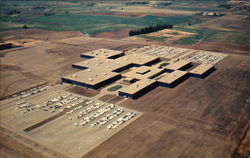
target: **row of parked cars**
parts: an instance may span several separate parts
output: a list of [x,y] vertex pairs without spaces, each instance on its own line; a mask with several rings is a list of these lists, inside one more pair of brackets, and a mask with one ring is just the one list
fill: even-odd
[[9,98],[12,98],[18,101],[19,100],[23,99],[35,94],[45,91],[47,88],[46,89],[45,85],[41,85],[41,86],[33,88],[30,89],[13,95]]
[[[79,125],[83,126],[93,121],[106,113],[108,113],[100,119],[90,124],[91,127],[100,127],[106,124],[112,120],[116,118],[125,112],[125,109],[121,107],[115,108],[116,106],[113,104],[108,104],[108,105],[102,102],[96,102],[92,100],[90,100],[81,96],[70,94],[72,93],[65,93],[54,97],[40,104],[34,104],[26,100],[22,100],[16,103],[18,104],[17,109],[21,111],[25,114],[32,111],[36,109],[41,109],[41,110],[54,112],[61,107],[61,111],[67,110],[68,111],[64,114],[66,115],[70,115],[74,113],[75,112],[80,112],[76,114],[76,118],[80,120],[76,122],[74,124],[75,126],[79,126]],[[133,112],[129,112],[131,113],[128,113],[124,116],[111,123],[111,124],[107,126],[108,129],[115,128],[119,127],[121,125],[136,115],[137,114]],[[69,117],[70,120],[72,120],[72,117]],[[85,108],[82,110],[80,109]],[[82,117],[85,116],[84,118]]]
[[[77,119],[80,119],[80,121],[74,122],[73,125],[78,127],[79,126],[84,126],[89,123],[92,128],[96,127],[100,127],[105,125],[112,120],[123,114],[125,111],[125,109],[121,107],[118,108],[112,111],[111,110],[115,108],[115,105],[114,104],[110,104],[104,107],[103,106],[106,104],[99,102],[98,102],[83,110],[79,112],[79,115],[77,115]],[[128,112],[123,116],[117,119],[113,122],[106,126],[109,129],[113,129],[117,128],[123,124],[137,115],[135,112]],[[92,123],[91,124],[92,120],[93,121],[104,114],[107,113],[108,113],[100,119]],[[68,115],[72,114],[72,113],[76,110],[72,110],[65,114]],[[82,120],[81,118],[89,113],[91,115],[84,117]],[[70,120],[72,120],[72,117],[69,117]],[[92,103],[90,100],[89,103]],[[102,107],[103,107],[104,108],[99,108]]]
[[184,52],[183,49],[179,48],[170,47],[166,46],[152,45],[150,46],[146,46],[139,48],[134,48],[128,51],[129,54],[129,52],[138,53],[142,53],[149,56],[166,57],[168,58],[170,56],[182,54]]
[[[150,45],[152,46],[146,46],[139,48],[134,48],[130,50],[127,51],[127,53],[142,53],[146,55],[151,56],[164,57],[172,59],[174,57],[179,56],[187,52],[188,51],[187,49],[179,48],[164,46],[154,45]],[[184,60],[188,60],[192,62],[200,63],[209,64],[215,65],[217,63],[225,57],[224,55],[211,52],[199,51],[192,51],[195,52],[194,55],[189,56],[184,59]],[[189,51],[190,53],[190,50]]]
[[[113,104],[109,104],[111,105],[108,105],[93,113],[89,116],[86,117],[82,119],[78,122],[75,122],[74,125],[76,126],[81,125],[83,126],[90,122],[94,120],[105,113],[106,113],[113,109],[114,107],[115,109],[115,105]],[[78,116],[79,120],[81,117]]]
[[201,63],[210,64],[214,65],[224,58],[224,56],[220,55],[216,55],[203,52],[196,52],[194,55],[186,57],[185,60],[188,60],[192,62]]
[[135,112],[130,112],[125,115],[119,118],[118,119],[107,126],[108,129],[112,129],[113,127],[113,129],[117,128],[123,124],[137,115]]
[[65,93],[65,94],[60,95],[46,101],[40,104],[33,104],[24,100],[17,102],[18,107],[16,108],[22,110],[23,113],[25,114],[32,111],[36,109],[43,109],[45,111],[49,111],[49,109],[52,113],[56,111],[56,109],[58,109],[70,103],[76,101],[75,103],[74,102],[75,106],[77,102],[78,104],[82,103],[85,100],[83,99],[79,100],[82,97],[78,96],[73,96],[73,95],[69,93]]
[[66,93],[66,94],[61,95],[53,98],[49,100],[44,102],[41,104],[33,104],[29,102],[25,101],[27,100],[22,100],[16,103],[18,105],[17,108],[18,109],[23,110],[21,111],[25,114],[32,111],[36,109],[40,109],[44,108],[44,109],[48,106],[61,100],[66,98],[70,96],[71,94]]
[[[70,93],[70,97],[64,98],[63,100],[59,100],[57,103],[53,104],[48,107],[43,109],[43,110],[48,111],[50,109],[52,113],[56,111],[55,110],[60,108],[64,106],[69,104],[70,103],[75,102],[70,106],[70,108],[73,104],[74,106],[83,102],[84,102],[84,99],[82,99],[80,100],[81,97],[79,96],[71,96],[71,95]],[[60,110],[63,111],[63,110],[69,108],[67,107]]]
[[111,113],[109,114],[108,114],[104,117],[94,123],[91,124],[91,127],[102,127],[100,126],[104,125],[114,118],[120,115],[124,112],[124,108],[119,108],[115,110]]
[[[89,107],[88,107],[85,109],[80,111],[78,116],[77,117],[78,119],[87,114],[97,109],[98,109],[104,105],[105,104],[101,103],[97,102],[99,103],[94,104]],[[80,105],[73,109],[67,112],[66,111],[66,115],[70,115],[75,112],[80,110],[82,108],[90,104],[94,103],[94,101],[90,100],[88,100],[87,102],[81,105]]]

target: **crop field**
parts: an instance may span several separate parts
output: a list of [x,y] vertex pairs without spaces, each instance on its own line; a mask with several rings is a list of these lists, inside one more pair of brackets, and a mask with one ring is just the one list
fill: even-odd
[[141,37],[154,40],[164,41],[168,41],[168,42],[172,41],[176,41],[184,38],[191,37],[195,36],[196,34],[196,33],[180,31],[171,29],[166,29],[164,30],[159,31],[152,33],[150,33],[146,35],[142,35],[138,36]]
[[[125,28],[138,28],[149,25],[153,25],[165,23],[176,24],[183,23],[194,16],[190,14],[186,14],[181,16],[175,15],[166,16],[146,15],[139,17],[134,18],[130,17],[118,16],[112,15],[113,11],[108,7],[114,7],[113,3],[109,3],[105,5],[101,4],[101,5],[92,6],[87,4],[75,3],[49,2],[32,1],[30,4],[26,1],[18,1],[16,4],[15,1],[10,2],[6,1],[1,2],[4,9],[1,11],[2,17],[0,30],[21,29],[23,25],[27,25],[28,27],[49,30],[63,31],[68,30],[80,31],[81,33],[96,34],[102,32],[117,30]],[[21,14],[8,15],[8,13],[13,10],[17,10],[21,12]],[[110,15],[106,15],[103,13],[110,13]],[[115,5],[124,5],[119,3]],[[97,13],[101,15],[92,15]],[[46,14],[50,14],[47,17]]]
[[97,33],[109,31],[118,30],[125,28],[129,28],[131,29],[138,28],[149,25],[155,25],[159,24],[164,23],[176,24],[184,22],[188,19],[192,18],[192,16],[166,16],[168,17],[161,16],[149,15],[141,17],[134,18],[128,17],[123,17],[103,15],[91,15],[69,14],[57,14],[59,15],[45,16],[40,16],[26,17],[22,16],[12,17],[7,16],[3,17],[3,20],[6,20],[1,29],[4,30],[9,27],[11,28],[12,21],[15,21],[13,28],[21,28],[25,24],[32,27],[41,29],[50,30],[60,31],[69,30],[79,31],[83,33],[93,34],[97,34]]
[[[175,34],[176,37],[168,35],[163,35],[159,32],[154,35],[155,36],[146,34],[140,35],[136,39],[143,42],[147,41],[164,42],[169,44],[188,45],[206,45],[210,42],[216,43],[221,45],[230,44],[234,47],[249,47],[249,16],[246,10],[228,9],[218,6],[229,3],[228,1],[173,1],[172,4],[164,7],[153,7],[150,3],[142,5],[130,5],[122,1],[110,1],[100,2],[90,1],[86,2],[78,1],[71,2],[55,1],[1,1],[2,10],[1,11],[1,20],[0,31],[20,29],[25,25],[29,28],[34,28],[46,30],[61,31],[77,31],[95,37],[118,39],[126,38],[128,41],[128,32],[122,30],[136,29],[159,24],[174,24],[173,31],[181,31],[186,32],[186,36],[180,36],[179,34]],[[212,12],[226,14],[223,16],[201,16],[205,12]],[[22,13],[13,14],[10,12],[14,10],[20,11]]]

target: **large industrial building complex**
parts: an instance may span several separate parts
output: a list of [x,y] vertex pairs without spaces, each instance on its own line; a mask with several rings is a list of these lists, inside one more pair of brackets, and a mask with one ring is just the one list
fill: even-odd
[[208,75],[215,70],[214,65],[201,63],[193,69],[189,70],[192,66],[192,62],[188,60],[183,60],[178,58],[177,60],[170,60],[157,56],[150,56],[143,54],[139,53],[135,53],[125,54],[124,52],[105,49],[99,49],[94,51],[82,54],[80,56],[86,60],[72,64],[72,67],[81,70],[78,72],[62,77],[62,82],[85,87],[93,89],[99,89],[120,79],[129,83],[129,85],[120,89],[118,95],[129,98],[135,99],[143,95],[154,88],[158,86],[162,86],[172,88],[176,86],[185,80],[189,77],[205,78]]

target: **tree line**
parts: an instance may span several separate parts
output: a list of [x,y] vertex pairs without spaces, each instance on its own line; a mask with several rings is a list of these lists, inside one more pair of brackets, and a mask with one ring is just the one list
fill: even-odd
[[144,28],[131,30],[129,32],[129,36],[133,36],[143,34],[154,32],[165,29],[172,29],[173,27],[173,25],[165,24],[163,25],[157,25],[149,26]]

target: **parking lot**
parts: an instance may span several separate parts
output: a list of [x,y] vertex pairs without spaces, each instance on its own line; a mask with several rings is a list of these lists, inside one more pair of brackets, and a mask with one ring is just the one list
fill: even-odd
[[26,133],[30,138],[36,142],[46,146],[64,155],[72,157],[80,157],[128,125],[141,116],[139,112],[123,107],[119,105],[102,102],[97,99],[83,96],[69,92],[65,90],[69,85],[57,85],[53,87],[39,87],[44,89],[44,91],[23,97],[23,95],[28,94],[31,90],[28,91],[10,98],[6,101],[2,102],[6,108],[3,108],[0,113],[1,115],[1,123],[16,130],[16,132]]
[[195,63],[211,64],[214,65],[218,63],[220,61],[227,56],[226,54],[211,52],[199,50],[187,49],[173,47],[154,45],[150,45],[152,46],[146,46],[138,48],[134,48],[126,52],[127,53],[142,53],[146,55],[153,56],[155,56],[165,58],[171,60],[177,60],[181,59],[184,60],[188,60]]
[[198,51],[193,54],[184,58],[186,60],[188,60],[192,62],[199,63],[210,64],[214,65],[218,63],[220,61],[225,57],[226,57],[226,55],[218,53],[207,52],[203,51]]

